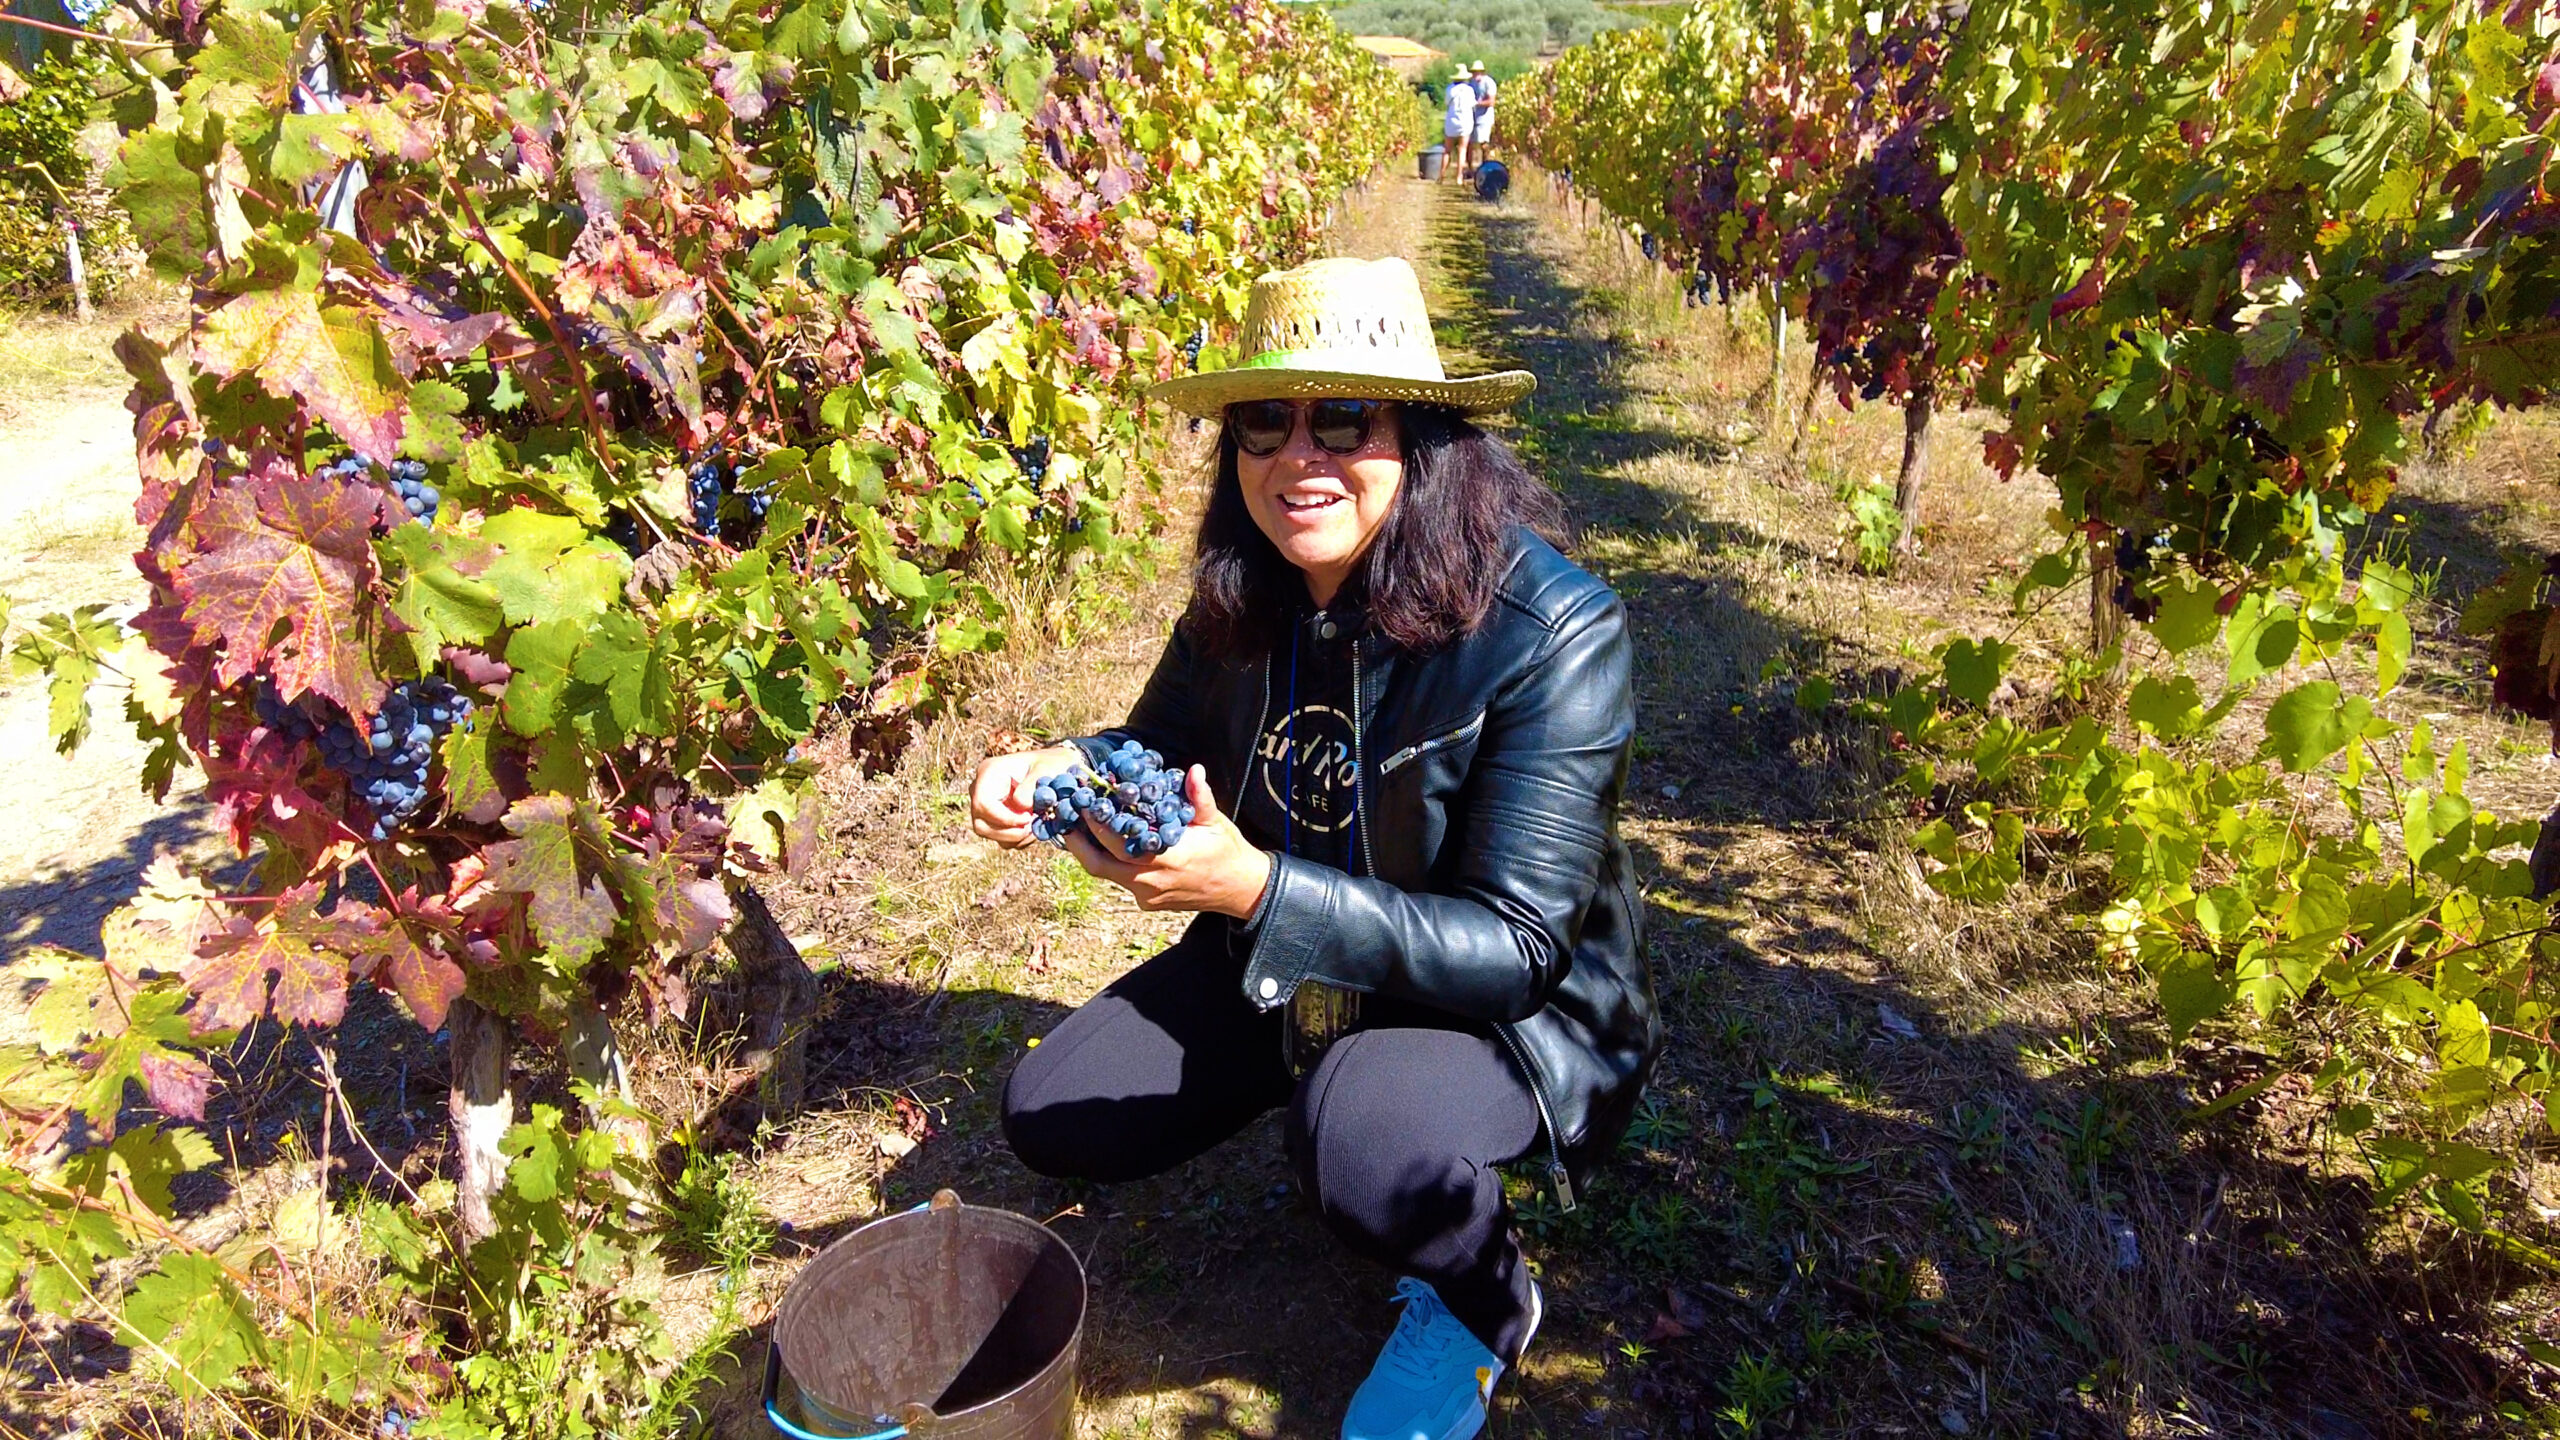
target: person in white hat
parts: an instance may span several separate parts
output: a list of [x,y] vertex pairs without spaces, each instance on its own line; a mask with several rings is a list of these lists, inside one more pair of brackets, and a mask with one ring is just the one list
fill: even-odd
[[1480,61],[1470,64],[1469,82],[1474,94],[1474,109],[1469,157],[1471,164],[1468,178],[1473,178],[1476,169],[1490,158],[1498,86]]
[[1473,132],[1477,95],[1469,71],[1462,71],[1453,77],[1446,90],[1444,118],[1444,166],[1441,180],[1463,179],[1466,171]]
[[1109,984],[1025,1053],[1004,1087],[1001,1122],[1017,1158],[1042,1175],[1105,1183],[1155,1174],[1199,1155],[1278,1107],[1302,1195],[1345,1247],[1398,1273],[1399,1323],[1344,1413],[1344,1440],[1460,1440],[1480,1432],[1495,1385],[1530,1345],[1545,1304],[1514,1232],[1498,1166],[1525,1163],[1565,1210],[1623,1133],[1664,1039],[1642,948],[1637,876],[1616,824],[1634,726],[1627,614],[1611,589],[1560,554],[1561,502],[1473,418],[1512,405],[1535,388],[1527,372],[1447,377],[1416,278],[1405,262],[1332,259],[1261,277],[1251,294],[1237,365],[1159,384],[1155,395],[1220,426],[1187,609],[1124,725],[1056,747],[986,760],[972,780],[973,828],[1006,847],[1032,843],[1038,789],[1072,764],[1130,769],[1156,755],[1181,766],[1191,821],[1161,854],[1133,854],[1085,808],[1064,834],[1071,855],[1149,909],[1196,912],[1180,941]]

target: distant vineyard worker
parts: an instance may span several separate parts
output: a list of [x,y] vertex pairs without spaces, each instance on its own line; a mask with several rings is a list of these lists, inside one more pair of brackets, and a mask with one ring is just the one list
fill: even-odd
[[1441,178],[1444,183],[1453,178],[1463,179],[1467,173],[1477,96],[1468,73],[1462,72],[1454,77],[1447,88],[1444,115],[1444,147],[1449,153],[1444,156],[1444,167]]
[[1470,65],[1469,84],[1474,93],[1475,105],[1473,114],[1471,160],[1467,178],[1472,179],[1477,169],[1490,158],[1498,87],[1481,62],[1475,62]]
[[1308,1202],[1344,1246],[1399,1273],[1400,1320],[1342,1422],[1344,1440],[1456,1440],[1479,1433],[1497,1379],[1518,1364],[1544,1312],[1495,1167],[1520,1160],[1564,1208],[1622,1135],[1663,1040],[1641,940],[1636,874],[1616,824],[1633,730],[1628,619],[1618,596],[1559,552],[1560,500],[1470,418],[1508,407],[1535,388],[1524,371],[1446,379],[1418,283],[1405,261],[1331,259],[1260,278],[1251,294],[1238,367],[1166,381],[1154,394],[1220,425],[1188,605],[1124,727],[1064,745],[986,760],[972,781],[976,832],[1009,847],[1031,839],[1033,781],[1134,739],[1186,770],[1195,823],[1161,856],[1131,860],[1086,828],[1068,835],[1076,860],[1150,909],[1198,913],[1177,943],[1118,978],[1024,1054],[1002,1096],[1002,1126],[1018,1158],[1040,1174],[1110,1183],[1152,1175],[1202,1154],[1272,1108],[1287,1107],[1286,1149]]

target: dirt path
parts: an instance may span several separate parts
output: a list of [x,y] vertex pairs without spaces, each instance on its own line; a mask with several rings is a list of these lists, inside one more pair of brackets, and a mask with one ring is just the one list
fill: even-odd
[[[15,819],[0,837],[0,953],[38,942],[94,950],[100,920],[130,893],[134,879],[158,849],[201,850],[215,831],[197,776],[184,771],[168,805],[154,804],[136,784],[145,750],[123,719],[122,684],[104,681],[91,692],[97,719],[93,736],[69,758],[56,753],[49,734],[47,693],[41,679],[0,675],[0,806]],[[131,511],[138,488],[132,457],[130,420],[117,391],[74,386],[68,396],[13,412],[0,430],[0,594],[9,597],[18,621],[94,603],[129,613],[148,597],[129,557],[140,537]]]

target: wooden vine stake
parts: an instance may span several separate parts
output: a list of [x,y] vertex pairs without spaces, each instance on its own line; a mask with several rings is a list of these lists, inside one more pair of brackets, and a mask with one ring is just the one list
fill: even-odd
[[504,1018],[466,997],[454,1000],[448,1012],[449,1113],[457,1158],[457,1216],[465,1246],[496,1233],[490,1204],[505,1176],[506,1159],[498,1146],[514,1120],[514,1098],[508,1082],[510,1035]]
[[1778,407],[1782,401],[1788,331],[1788,318],[1781,285],[1773,279],[1769,288],[1771,351],[1770,391],[1773,423],[1778,415]]
[[64,230],[69,281],[77,320],[84,325],[93,322],[95,318],[87,281],[84,258],[77,220],[66,214],[61,222]]
[[817,999],[817,980],[760,895],[752,887],[738,886],[731,892],[738,914],[723,939],[746,980],[747,1046],[744,1058],[756,1074],[759,1106],[768,1122],[798,1111],[806,1095],[806,1033]]
[[1897,479],[1895,496],[1900,518],[1900,534],[1895,547],[1896,554],[1908,556],[1917,553],[1922,515],[1922,492],[1934,411],[1934,399],[1930,386],[1915,386],[1904,406],[1905,436],[1900,470]]
[[2092,536],[2090,543],[2090,645],[2092,657],[2107,661],[2106,678],[2120,686],[2127,673],[2125,646],[2132,618],[2118,602],[2116,593],[2119,577],[2115,546],[2111,538],[2103,541]]

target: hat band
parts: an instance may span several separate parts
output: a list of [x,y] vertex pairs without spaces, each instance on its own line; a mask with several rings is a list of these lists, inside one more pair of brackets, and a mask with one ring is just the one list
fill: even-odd
[[[1388,379],[1440,382],[1448,378],[1436,355],[1412,350],[1364,348],[1331,350],[1268,350],[1245,359],[1231,368],[1242,370],[1305,370],[1353,373]],[[1400,360],[1413,362],[1401,366],[1391,363]]]

